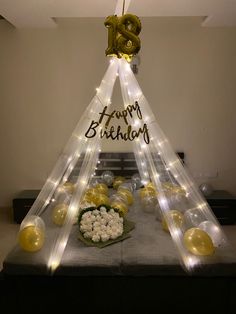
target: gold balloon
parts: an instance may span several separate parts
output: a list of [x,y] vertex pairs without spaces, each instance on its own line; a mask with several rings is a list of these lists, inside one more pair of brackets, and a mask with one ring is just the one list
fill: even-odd
[[181,186],[174,184],[170,182],[166,182],[164,183],[163,183],[162,187],[167,195],[179,194],[184,195],[186,194],[186,192]]
[[44,243],[45,237],[44,231],[42,229],[31,225],[26,227],[21,230],[20,230],[18,238],[19,244],[22,249],[28,252],[34,252],[39,251],[42,247]]
[[73,183],[69,182],[65,182],[63,185],[63,189],[70,194],[73,194],[75,190],[75,185]]
[[125,179],[124,177],[120,176],[117,177],[116,176],[113,182],[113,187],[114,189],[118,189],[119,186],[123,183],[124,183]]
[[95,187],[99,193],[103,194],[108,195],[108,188],[106,184],[102,183],[98,183]]
[[64,224],[66,215],[68,210],[68,205],[62,203],[55,206],[52,212],[52,220],[56,225],[60,226]]
[[111,207],[119,210],[119,214],[122,216],[126,215],[128,211],[128,209],[126,205],[122,202],[117,201],[113,201],[111,204]]
[[156,191],[156,189],[153,183],[151,182],[150,182],[146,184],[145,187],[147,189]]
[[213,254],[215,249],[211,237],[204,231],[198,228],[191,228],[186,231],[184,235],[184,244],[185,246],[192,254],[197,255],[204,256],[211,255]]
[[98,193],[99,194],[97,189],[95,188],[92,188],[88,189],[85,193],[84,198],[83,196],[83,201],[90,203],[89,202],[95,203],[95,201],[97,197]]
[[117,194],[125,197],[127,201],[128,205],[132,205],[134,200],[133,195],[129,190],[121,188],[120,190],[119,188]]
[[103,194],[97,194],[96,198],[94,198],[94,202],[96,206],[103,205],[109,205],[110,203],[110,201],[107,195]]
[[[180,228],[183,224],[184,220],[184,217],[182,213],[177,210],[171,210],[165,215],[167,215],[172,218],[173,221],[175,226],[176,227]],[[162,220],[162,226],[165,231],[169,232],[169,229],[166,221],[164,217]]]
[[139,192],[140,198],[142,199],[149,196],[156,196],[156,194],[157,194],[155,190],[148,188],[145,187],[145,188],[140,189]]

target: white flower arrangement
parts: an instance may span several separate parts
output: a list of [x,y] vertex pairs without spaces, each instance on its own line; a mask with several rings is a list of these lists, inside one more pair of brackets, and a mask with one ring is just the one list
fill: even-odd
[[95,243],[100,242],[105,242],[109,240],[114,240],[121,236],[124,231],[123,222],[124,222],[122,217],[120,217],[119,213],[112,209],[108,209],[102,205],[99,210],[95,209],[90,211],[86,211],[82,216],[80,222],[80,230],[83,235],[84,239],[91,239]]

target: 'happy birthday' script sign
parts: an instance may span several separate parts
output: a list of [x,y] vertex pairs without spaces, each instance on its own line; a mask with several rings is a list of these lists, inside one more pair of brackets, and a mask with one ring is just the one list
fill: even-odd
[[[88,138],[92,138],[96,136],[98,131],[100,132],[100,138],[104,137],[107,139],[118,140],[131,141],[142,136],[146,144],[150,143],[148,128],[146,123],[143,124],[143,126],[138,128],[138,130],[134,129],[131,122],[134,117],[136,121],[142,121],[142,115],[140,107],[137,100],[134,105],[128,105],[125,110],[121,111],[117,111],[115,110],[111,113],[108,112],[108,108],[106,105],[103,110],[103,111],[99,113],[100,117],[98,121],[92,120],[90,125],[88,129],[84,135]],[[126,132],[123,132],[119,124],[116,128],[111,124],[114,119],[123,119],[127,127]],[[104,128],[100,129],[99,126],[105,123]]]

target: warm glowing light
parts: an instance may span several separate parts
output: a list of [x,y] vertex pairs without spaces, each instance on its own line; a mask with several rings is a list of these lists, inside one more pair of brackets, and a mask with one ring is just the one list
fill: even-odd
[[176,160],[174,161],[169,163],[169,167],[173,167],[174,164],[178,162],[178,160]]
[[199,261],[198,258],[197,258],[193,256],[186,256],[185,259],[185,263],[188,269],[189,267],[189,269],[194,268],[198,263],[199,265]]
[[163,198],[158,199],[160,206],[164,208],[164,209],[168,208],[168,202],[166,198],[162,197]]
[[197,205],[197,208],[202,209],[206,206],[206,203],[202,203],[202,204]]
[[56,260],[54,260],[48,264],[48,266],[51,270],[53,272],[57,269],[60,263],[60,261],[55,259]]
[[48,182],[55,186],[59,185],[57,184],[59,183],[51,180],[48,180]]
[[182,235],[182,233],[180,229],[174,229],[172,232],[172,234],[176,237],[181,237]]

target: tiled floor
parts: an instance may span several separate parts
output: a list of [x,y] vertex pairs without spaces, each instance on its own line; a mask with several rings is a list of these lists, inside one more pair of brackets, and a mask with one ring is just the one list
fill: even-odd
[[2,268],[2,263],[4,259],[8,252],[9,252],[16,242],[17,234],[19,229],[19,225],[14,223],[12,217],[11,213],[11,209],[0,208],[0,272]]

